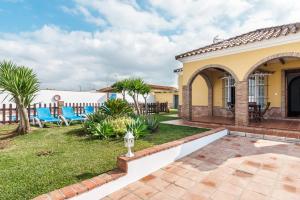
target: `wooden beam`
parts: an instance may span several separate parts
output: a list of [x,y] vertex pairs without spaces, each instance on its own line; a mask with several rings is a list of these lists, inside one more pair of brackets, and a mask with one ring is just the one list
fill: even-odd
[[280,63],[283,65],[285,64],[285,60],[283,58],[279,58]]

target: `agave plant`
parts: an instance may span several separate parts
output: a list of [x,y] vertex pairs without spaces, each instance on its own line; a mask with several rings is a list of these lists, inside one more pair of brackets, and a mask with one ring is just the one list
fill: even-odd
[[11,96],[11,100],[16,104],[20,117],[19,125],[17,131],[19,133],[26,133],[30,131],[30,126],[27,108],[31,104],[39,90],[39,82],[37,76],[33,71],[33,70],[27,67],[23,66],[18,66],[11,62],[4,61],[0,63],[0,93],[5,91]]
[[139,137],[144,136],[144,133],[145,135],[147,129],[147,125],[146,125],[144,120],[140,117],[136,118],[136,119],[131,121],[131,123],[127,124],[127,131],[131,131],[134,135],[136,139],[141,138]]
[[157,131],[159,127],[159,122],[156,116],[152,115],[148,116],[145,118],[145,119],[148,129],[153,133]]
[[84,122],[83,127],[86,133],[90,134],[93,137],[101,139],[107,139],[113,136],[114,134],[112,125],[106,120],[104,120],[100,123],[95,122],[87,120],[87,121]]

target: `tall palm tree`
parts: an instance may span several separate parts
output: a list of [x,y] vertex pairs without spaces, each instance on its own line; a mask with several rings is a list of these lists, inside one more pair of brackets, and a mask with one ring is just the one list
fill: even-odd
[[121,93],[123,97],[124,102],[126,99],[125,94],[126,96],[126,91],[128,83],[128,80],[127,79],[123,79],[125,80],[118,81],[112,85],[113,91],[119,93]]
[[18,128],[17,132],[22,134],[30,132],[30,126],[27,108],[32,102],[36,95],[39,90],[39,82],[37,76],[33,71],[33,70],[27,67],[23,66],[18,66],[12,62],[2,61],[0,64],[0,92],[6,91],[11,97],[11,101],[15,102],[17,108],[20,115],[20,119]]
[[143,97],[144,99],[145,109],[145,113],[148,114],[148,109],[147,96],[148,98],[150,91],[151,93],[151,87],[147,84],[145,82],[140,91],[140,93]]
[[143,80],[140,78],[131,78],[127,80],[127,87],[128,95],[131,96],[134,102],[135,108],[138,115],[140,115],[141,114],[139,105],[139,101],[138,98],[140,93],[141,95],[141,91],[142,91],[145,84]]

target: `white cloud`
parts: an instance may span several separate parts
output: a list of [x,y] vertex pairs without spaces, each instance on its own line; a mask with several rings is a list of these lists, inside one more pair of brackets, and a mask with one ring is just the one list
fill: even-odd
[[93,24],[97,26],[102,26],[106,25],[106,24],[105,20],[100,17],[95,16],[86,8],[82,6],[77,5],[76,7],[72,8],[64,6],[61,6],[61,10],[66,13],[73,15],[80,15],[80,13],[84,17],[86,22]]
[[[34,32],[29,32],[12,35],[2,34],[0,37],[0,59],[9,59],[13,60],[17,63],[27,65],[33,68],[38,74],[43,87],[66,89],[78,89],[80,84],[84,89],[91,88],[97,88],[110,84],[117,79],[132,76],[139,76],[152,83],[172,84],[174,80],[172,72],[175,63],[171,52],[177,47],[166,37],[150,33],[138,33],[127,31],[108,31],[91,33],[85,32],[68,32],[52,26],[44,26],[43,28]],[[165,78],[166,74],[170,78]]]
[[135,1],[122,1],[112,0],[108,1],[102,0],[92,0],[88,1],[82,0],[76,0],[76,1],[80,7],[84,7],[100,14],[108,21],[112,28],[117,29],[124,29],[134,31],[151,31],[151,32],[155,31],[166,30],[172,26],[172,24],[156,13],[147,11],[141,9]]
[[25,64],[34,68],[37,72],[42,82],[44,87],[63,89],[78,89],[80,84],[84,89],[97,88],[110,84],[115,80],[130,76],[140,76],[150,83],[174,85],[176,77],[171,71],[180,64],[173,59],[175,55],[184,51],[193,49],[212,42],[213,37],[217,35],[221,38],[226,38],[241,33],[264,27],[299,21],[300,17],[299,13],[300,7],[298,0],[256,0],[217,0],[213,1],[201,0],[148,0],[145,8],[140,5],[140,1],[130,0],[119,1],[115,0],[106,1],[102,0],[74,0],[76,3],[74,7],[60,7],[63,11],[70,14],[83,16],[86,22],[101,27],[102,31],[89,32],[83,31],[66,31],[56,26],[46,25],[42,28],[33,32],[26,32],[15,34],[0,34],[0,59],[11,59],[20,64]]

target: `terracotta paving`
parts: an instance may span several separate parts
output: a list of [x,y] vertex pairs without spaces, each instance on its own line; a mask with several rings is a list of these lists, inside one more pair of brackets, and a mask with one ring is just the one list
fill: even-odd
[[[271,139],[264,136],[275,136],[289,140],[293,140],[300,143],[300,121],[296,120],[292,121],[293,120],[265,120],[262,122],[256,123],[252,123],[248,126],[237,126],[226,123],[231,120],[223,117],[216,117],[212,117],[205,120],[206,121],[200,122],[188,121],[183,119],[179,119],[161,122],[163,123],[176,125],[196,127],[211,128],[226,128],[231,131],[247,133],[252,133],[261,135],[264,139]],[[216,119],[213,121],[211,120],[214,118]]]
[[300,200],[300,145],[293,143],[287,143],[234,136],[227,136],[214,142],[198,151],[173,163],[114,193],[104,198],[107,200],[139,200],[143,199],[158,200],[174,200],[172,199],[187,200]]
[[[250,121],[249,126],[250,127],[270,128],[277,129],[285,130],[289,130],[300,131],[300,119],[289,119],[281,120],[269,119],[265,119],[260,122],[258,122]],[[217,124],[230,125],[234,126],[235,124],[234,118],[225,117],[211,116],[202,116],[204,117],[199,117],[197,118],[197,122],[204,123],[210,123]]]
[[270,128],[286,130],[295,130],[300,131],[300,121],[298,120],[264,120],[261,122],[250,122],[249,126],[256,127]]
[[235,119],[230,117],[226,117],[214,116],[202,116],[204,117],[199,117],[197,118],[197,122],[208,123],[222,124],[227,125],[234,125],[235,123]]

